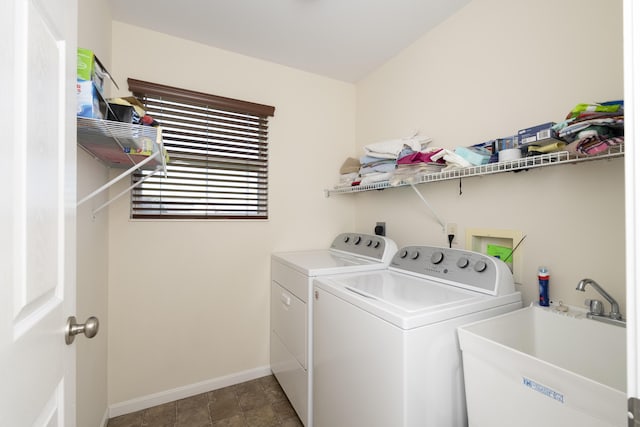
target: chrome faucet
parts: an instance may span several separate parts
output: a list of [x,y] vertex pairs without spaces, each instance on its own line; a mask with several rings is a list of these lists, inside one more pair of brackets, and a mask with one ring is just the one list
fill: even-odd
[[616,300],[601,287],[598,283],[591,279],[585,278],[580,281],[577,286],[576,290],[584,292],[587,285],[591,285],[595,290],[611,304],[611,311],[608,317],[612,319],[618,320],[622,320],[622,315],[620,314],[619,305]]

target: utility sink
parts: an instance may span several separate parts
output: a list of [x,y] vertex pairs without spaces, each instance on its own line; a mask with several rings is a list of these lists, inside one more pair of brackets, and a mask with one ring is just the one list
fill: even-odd
[[470,427],[531,426],[564,426],[621,427],[627,425],[626,382],[626,328],[588,319],[583,311],[572,309],[567,312],[532,305],[526,308],[458,328],[460,347],[462,351],[467,405]]

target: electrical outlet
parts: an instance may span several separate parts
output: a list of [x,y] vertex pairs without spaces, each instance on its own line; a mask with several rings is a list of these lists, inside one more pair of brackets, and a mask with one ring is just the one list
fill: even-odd
[[375,227],[374,230],[375,234],[381,236],[386,236],[386,223],[384,222],[377,222]]
[[448,235],[452,235],[457,236],[457,224],[455,223],[446,223],[446,227],[445,227],[447,236]]

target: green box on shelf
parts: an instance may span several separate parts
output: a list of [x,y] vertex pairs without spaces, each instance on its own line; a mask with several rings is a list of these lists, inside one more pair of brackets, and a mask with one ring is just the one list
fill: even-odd
[[93,81],[97,89],[102,93],[104,92],[104,83],[106,79],[110,79],[117,88],[117,85],[109,73],[92,50],[83,48],[77,48],[77,80],[82,81]]

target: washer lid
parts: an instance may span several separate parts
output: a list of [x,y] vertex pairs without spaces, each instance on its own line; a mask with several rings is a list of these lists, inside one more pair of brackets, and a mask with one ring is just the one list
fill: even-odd
[[272,254],[272,259],[280,262],[308,276],[312,277],[322,275],[366,271],[386,268],[387,264],[383,262],[351,255],[330,250],[313,250],[311,251],[305,251],[276,253]]
[[448,286],[444,286],[437,283],[411,277],[405,277],[389,274],[370,274],[366,275],[356,275],[345,278],[341,282],[344,288],[367,297],[382,301],[407,313],[413,313],[427,308],[436,306],[440,307],[475,298],[477,294],[467,292],[461,289]]
[[443,321],[508,303],[520,301],[519,293],[496,297],[388,270],[375,272],[334,276],[314,280],[315,285],[403,329],[410,329]]

